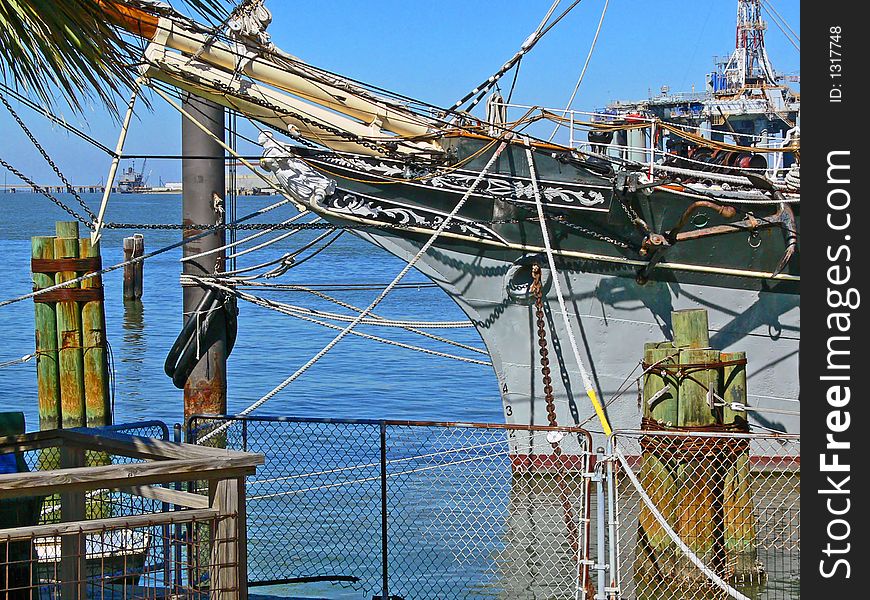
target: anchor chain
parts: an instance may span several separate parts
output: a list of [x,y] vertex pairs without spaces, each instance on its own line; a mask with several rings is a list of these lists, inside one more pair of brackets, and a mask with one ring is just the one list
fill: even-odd
[[[549,427],[558,427],[555,403],[553,391],[549,355],[546,336],[546,326],[543,299],[542,272],[539,264],[535,263],[532,266],[532,282],[530,289],[534,297],[536,322],[541,369],[548,422]],[[569,544],[576,555],[579,551],[579,532],[574,517],[574,513],[567,481],[565,475],[565,466],[561,459],[563,454],[560,444],[561,435],[548,436],[548,440],[556,457],[556,479],[563,511],[563,520],[566,527]],[[552,434],[559,434],[555,430]]]
[[[537,331],[541,370],[548,422],[549,426],[554,427],[558,426],[553,391],[548,347],[546,337],[546,327],[543,303],[542,276],[540,264],[534,263],[532,267],[532,282],[530,290],[534,296]],[[555,453],[562,454],[558,442],[551,442]]]

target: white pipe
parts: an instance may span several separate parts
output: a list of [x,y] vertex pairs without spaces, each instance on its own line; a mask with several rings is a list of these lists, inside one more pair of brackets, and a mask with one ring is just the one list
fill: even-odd
[[128,104],[113,157],[108,174],[105,188],[96,220],[93,225],[93,229],[90,236],[92,245],[97,244],[101,236],[101,230],[103,226],[103,221],[121,157],[129,126],[133,113],[135,102],[140,90],[142,78],[137,78],[134,84],[134,89]]
[[[312,104],[307,103],[283,93],[233,77],[230,73],[199,63],[189,64],[185,58],[177,54],[162,52],[161,47],[152,45],[146,50],[146,58],[151,62],[144,75],[214,101],[229,108],[239,110],[250,117],[287,131],[291,126],[296,128],[305,138],[339,151],[381,156],[373,149],[355,142],[342,139],[334,140],[335,134],[329,133],[323,129],[338,129],[362,138],[380,138],[386,142],[392,138],[376,127],[367,125]],[[315,124],[311,124],[293,116],[281,114],[251,101],[244,100],[244,97],[261,100],[266,103],[303,116]],[[439,150],[435,145],[427,143],[398,144],[397,152],[409,152],[415,148],[425,150]],[[222,91],[210,85],[215,80],[221,87],[232,90],[235,98],[227,98]]]

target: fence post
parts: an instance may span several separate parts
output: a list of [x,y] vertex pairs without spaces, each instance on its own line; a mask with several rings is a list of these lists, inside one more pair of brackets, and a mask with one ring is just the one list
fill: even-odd
[[[604,471],[605,457],[603,448],[597,448],[596,453],[596,465],[592,480],[596,486],[596,529],[597,561],[595,568],[597,572],[597,591],[596,600],[606,600],[607,572],[607,551],[605,535],[606,519],[605,510]],[[610,569],[614,569],[614,565],[610,565]]]
[[[60,568],[62,597],[74,600],[87,598],[86,538],[84,533],[73,533],[61,536],[60,542],[61,550],[59,558]],[[61,522],[67,522],[83,521],[86,517],[85,491],[75,490],[60,494],[61,512]],[[60,469],[68,469],[85,466],[85,453],[83,449],[67,445],[60,447]]]
[[212,542],[209,566],[210,600],[247,600],[247,579],[245,537],[245,480],[243,476],[236,479],[209,480],[209,494],[212,507],[218,511],[217,522],[212,530]]
[[382,594],[383,600],[389,600],[388,555],[388,522],[387,479],[386,444],[386,422],[380,421],[380,469],[381,491],[381,525],[382,545],[381,549],[382,553]]

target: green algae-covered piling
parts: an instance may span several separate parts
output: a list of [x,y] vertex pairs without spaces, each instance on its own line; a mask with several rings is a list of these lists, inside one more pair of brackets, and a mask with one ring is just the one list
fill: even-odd
[[[60,394],[58,372],[58,350],[57,319],[54,303],[40,301],[38,296],[34,304],[35,338],[38,406],[40,430],[58,429],[60,423]],[[40,260],[54,260],[54,237],[49,237],[31,237],[32,259],[36,265]],[[32,274],[33,289],[47,288],[54,284],[53,276],[39,271],[37,267]]]
[[[86,423],[88,427],[97,427],[111,424],[108,363],[104,303],[101,297],[102,287],[102,278],[98,275],[81,282],[82,289],[100,290],[98,298],[81,302],[81,314],[83,349],[83,377],[85,397]],[[98,261],[100,256],[99,242],[93,246],[89,238],[84,238],[79,241],[80,249],[80,256]]]
[[[724,437],[719,434],[749,431],[746,410],[746,355],[741,352],[726,353],[711,349],[706,311],[693,309],[672,312],[673,342],[648,342],[644,347],[643,410],[643,429],[657,433],[642,436],[639,477],[645,491],[682,540],[702,561],[721,575],[734,581],[759,581],[763,576],[763,568],[757,560],[756,530],[753,513],[749,443],[745,438]],[[639,511],[638,548],[635,557],[635,575],[641,580],[664,579],[677,588],[694,584],[704,576],[676,546],[652,514],[642,506]]]
[[[101,278],[97,275],[76,283],[36,295],[34,301],[40,429],[46,429],[109,425],[112,421],[109,394],[109,380],[105,316]],[[77,222],[57,222],[55,237],[33,237],[31,241],[32,258],[31,265],[34,291],[73,281],[83,275],[98,272],[101,268],[99,244],[92,245],[89,238],[79,239],[79,227]]]
[[[58,301],[56,306],[59,364],[59,376],[61,407],[61,423],[63,428],[81,427],[85,425],[85,404],[83,355],[82,348],[81,313],[74,290],[81,288],[78,283],[59,290],[65,299]],[[57,222],[56,227],[56,237],[54,241],[55,259],[77,259],[79,255],[79,230],[77,222]],[[60,284],[78,278],[78,273],[74,270],[58,270],[55,275],[55,283]],[[72,264],[69,260],[64,262]]]

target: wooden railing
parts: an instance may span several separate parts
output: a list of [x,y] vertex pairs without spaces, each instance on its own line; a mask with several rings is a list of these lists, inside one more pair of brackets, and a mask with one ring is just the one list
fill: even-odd
[[[60,469],[0,475],[0,599],[37,599],[46,595],[76,600],[104,596],[106,589],[122,586],[125,598],[148,597],[170,592],[177,597],[231,600],[247,598],[245,480],[265,459],[259,454],[181,444],[90,429],[47,431],[0,438],[0,454],[60,453]],[[59,500],[60,510],[22,511],[27,504],[47,505],[46,498]],[[194,482],[194,493],[183,490],[183,482]]]

